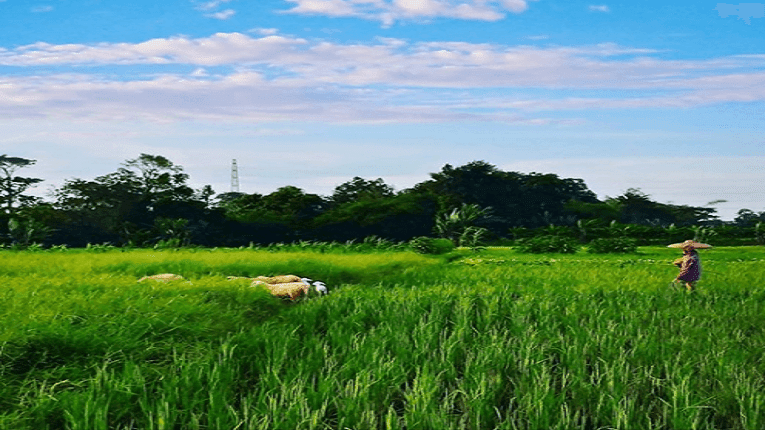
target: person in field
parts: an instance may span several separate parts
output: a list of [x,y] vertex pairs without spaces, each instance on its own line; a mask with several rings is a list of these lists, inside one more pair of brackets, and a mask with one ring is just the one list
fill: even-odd
[[693,291],[697,283],[701,276],[702,270],[700,259],[697,249],[706,248],[711,248],[711,246],[691,240],[687,240],[683,242],[670,245],[667,247],[676,248],[681,248],[683,251],[683,256],[672,263],[681,269],[672,284],[675,285],[679,283],[683,284],[688,291]]

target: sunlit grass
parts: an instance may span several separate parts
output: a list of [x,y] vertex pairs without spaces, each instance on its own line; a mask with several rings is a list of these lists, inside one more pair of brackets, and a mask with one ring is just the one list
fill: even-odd
[[[667,288],[677,269],[671,263],[678,251],[647,247],[633,255],[522,255],[507,249],[490,249],[477,254],[465,250],[446,257],[428,257],[402,251],[359,254],[248,250],[112,251],[101,253],[80,251],[21,253],[0,251],[0,428],[7,429],[593,429],[765,429],[765,291],[754,282],[765,277],[765,251],[760,248],[724,248],[701,251],[705,274],[695,293]],[[226,275],[251,276],[289,273],[326,281],[332,294],[294,303],[275,298],[245,282],[226,282]],[[181,274],[189,281],[136,283],[140,276],[169,272]]]

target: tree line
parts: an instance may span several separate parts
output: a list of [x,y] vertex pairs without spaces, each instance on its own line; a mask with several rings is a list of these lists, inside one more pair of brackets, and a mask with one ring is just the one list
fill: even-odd
[[298,187],[284,186],[269,194],[217,193],[208,185],[194,190],[184,169],[163,156],[142,154],[125,162],[114,172],[91,179],[70,179],[50,193],[47,200],[25,194],[44,179],[19,176],[21,170],[34,164],[36,160],[1,155],[0,165],[0,245],[28,246],[33,243],[74,247],[106,243],[121,246],[219,246],[232,247],[303,241],[352,241],[374,236],[392,241],[406,241],[425,236],[442,236],[458,245],[508,242],[535,235],[559,235],[576,237],[583,242],[607,235],[635,236],[640,239],[713,235],[729,238],[761,238],[765,213],[742,208],[733,222],[720,222],[714,208],[658,203],[638,189],[629,189],[623,195],[600,200],[581,179],[563,178],[553,174],[507,172],[481,160],[456,167],[447,164],[427,180],[399,192],[379,178],[371,181],[357,176],[336,187],[329,197],[308,193]]

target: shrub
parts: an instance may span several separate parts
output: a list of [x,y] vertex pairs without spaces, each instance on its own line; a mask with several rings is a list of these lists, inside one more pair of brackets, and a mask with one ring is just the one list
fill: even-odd
[[596,253],[600,254],[607,253],[633,253],[637,251],[637,242],[635,239],[624,237],[618,237],[614,238],[602,238],[591,241],[588,245],[587,252],[590,253]]
[[485,237],[488,233],[487,228],[472,226],[468,226],[463,232],[460,236],[459,241],[460,246],[467,247],[476,252],[486,249],[482,245]]
[[410,242],[410,247],[417,252],[423,254],[444,254],[450,252],[455,249],[455,246],[451,240],[442,238],[434,238],[423,236],[414,238]]
[[577,252],[578,244],[575,239],[567,237],[546,235],[532,238],[524,239],[519,240],[519,244],[517,248],[520,252],[527,253],[567,253],[572,254]]
[[104,242],[103,244],[94,244],[88,243],[85,249],[88,251],[93,252],[106,252],[115,249],[116,247],[112,245],[112,244],[108,242]]

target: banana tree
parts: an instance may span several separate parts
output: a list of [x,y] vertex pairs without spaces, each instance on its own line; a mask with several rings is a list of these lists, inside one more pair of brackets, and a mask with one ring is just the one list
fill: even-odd
[[[465,204],[463,203],[461,207],[453,209],[451,212],[438,216],[435,221],[435,230],[438,235],[444,238],[450,239],[456,246],[461,246],[461,239],[469,227],[474,227],[475,222],[488,214],[491,208],[481,208],[477,205],[473,204]],[[474,232],[464,237],[469,237],[475,234]],[[483,236],[486,232],[481,232],[479,237]]]

